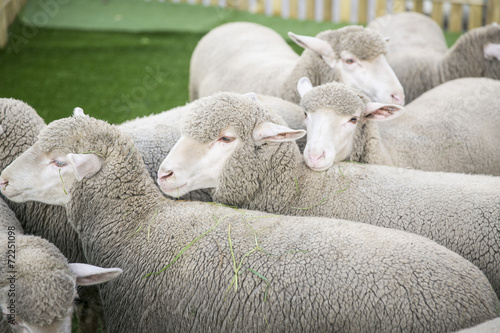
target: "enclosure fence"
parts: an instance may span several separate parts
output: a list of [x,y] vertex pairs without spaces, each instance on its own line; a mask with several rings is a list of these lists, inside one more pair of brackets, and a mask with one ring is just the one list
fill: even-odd
[[[444,29],[453,32],[459,32],[495,22],[500,23],[500,0],[171,0],[175,3],[184,2],[191,4],[202,4],[206,6],[216,6],[264,14],[270,16],[279,16],[285,18],[293,18],[303,20],[328,21],[339,23],[365,24],[377,17],[389,13],[395,13],[405,11],[415,11],[428,15]],[[8,34],[8,26],[12,23],[27,0],[0,0],[0,47],[3,48],[7,44]],[[36,0],[41,3],[52,0]]]

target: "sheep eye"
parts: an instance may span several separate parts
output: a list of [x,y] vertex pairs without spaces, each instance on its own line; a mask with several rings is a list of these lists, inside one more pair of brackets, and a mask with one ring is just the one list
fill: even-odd
[[356,117],[352,117],[349,121],[350,123],[355,124],[358,122],[358,118]]
[[67,165],[67,163],[65,162],[63,162],[55,160],[54,161],[53,163],[58,167],[61,168]]
[[234,137],[222,136],[220,139],[219,137],[219,141],[221,141],[225,143],[229,143],[235,140],[235,138]]
[[343,61],[347,64],[353,64],[355,61],[354,60],[349,58],[350,59],[346,59]]
[[308,116],[306,112],[304,112],[304,113],[305,118],[309,117]]

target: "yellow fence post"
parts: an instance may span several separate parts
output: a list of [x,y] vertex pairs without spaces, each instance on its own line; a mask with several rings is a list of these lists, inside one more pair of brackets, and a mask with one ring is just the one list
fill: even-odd
[[378,17],[386,14],[387,12],[387,1],[385,0],[377,0],[376,7],[376,11],[375,16]]
[[5,8],[3,8],[3,4],[1,9],[0,7],[0,48],[4,48],[6,46],[8,38],[8,29],[7,16]]
[[423,13],[423,0],[415,0],[414,2],[414,6],[413,11],[420,13]]
[[490,24],[494,22],[496,22],[500,24],[500,1],[496,0],[489,0],[487,6],[487,23]]
[[290,4],[290,17],[295,19],[298,18],[298,0],[289,0]]
[[328,22],[331,21],[332,21],[332,0],[324,0],[323,5],[323,20]]
[[469,30],[478,27],[482,26],[482,6],[478,5],[471,5],[470,8],[469,15],[468,28]]
[[442,29],[444,26],[443,4],[440,2],[435,2],[432,4],[432,8],[431,17]]
[[368,0],[359,0],[358,5],[358,22],[361,24],[367,24],[368,18],[367,12],[368,10]]
[[452,32],[461,32],[462,30],[462,5],[460,4],[452,4],[451,7],[450,15],[449,20],[449,31]]
[[405,1],[403,0],[394,0],[393,3],[393,7],[391,12],[394,13],[405,11]]
[[345,23],[350,22],[350,0],[341,0],[341,7],[340,12],[341,10],[340,17],[340,21]]
[[281,16],[281,0],[272,0],[272,4],[273,12],[272,10],[273,16]]
[[315,0],[306,0],[306,19],[310,20],[314,20],[315,2]]

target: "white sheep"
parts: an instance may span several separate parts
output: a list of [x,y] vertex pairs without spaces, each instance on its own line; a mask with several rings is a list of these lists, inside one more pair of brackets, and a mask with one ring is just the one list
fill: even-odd
[[386,43],[378,33],[359,26],[350,26],[322,32],[315,37],[297,35],[289,32],[290,39],[305,49],[300,58],[280,35],[271,29],[254,23],[237,22],[222,25],[214,29],[201,39],[194,51],[191,59],[189,88],[191,101],[218,91],[230,91],[243,93],[252,92],[280,97],[291,102],[297,103],[301,100],[295,88],[297,80],[304,76],[312,77],[314,86],[333,81],[337,81],[358,89],[374,100],[386,103],[395,103],[400,105],[404,104],[404,92],[393,71],[385,59]]
[[185,119],[182,136],[160,167],[158,174],[158,182],[162,190],[171,197],[201,188],[211,188],[214,201],[228,205],[286,215],[301,215],[339,218],[403,230],[425,236],[458,253],[478,266],[489,279],[496,291],[500,296],[500,177],[428,172],[383,166],[354,163],[340,163],[323,172],[315,172],[307,167],[294,142],[289,142],[304,134],[304,130],[293,130],[285,127],[283,121],[261,104],[233,93],[221,93],[199,100]]
[[[66,258],[71,262],[86,262],[77,233],[67,224],[65,208],[33,202],[19,204],[8,200],[7,204],[14,211],[26,234],[33,234],[46,239],[58,247]],[[19,100],[7,98],[0,98],[0,170],[2,170],[34,143],[40,130],[46,126],[43,120],[32,107]],[[98,322],[105,331],[105,324],[102,320],[102,309],[100,304],[98,287],[94,286],[87,286],[79,288],[79,299],[78,308],[79,329],[81,333],[93,333],[97,330]]]
[[389,47],[386,58],[403,86],[407,104],[425,92],[438,85],[450,80],[466,77],[486,77],[500,80],[500,27],[495,24],[473,29],[461,36],[451,48],[443,51],[442,32],[437,32],[436,25],[431,19],[416,13],[403,12],[395,14],[389,14],[378,18],[371,22],[368,27],[390,38]]
[[[307,217],[271,216],[265,213],[239,210],[208,203],[173,201],[163,196],[151,179],[138,152],[133,147],[132,140],[113,126],[89,117],[74,117],[55,121],[42,131],[36,144],[3,171],[0,178],[3,193],[14,200],[39,200],[66,206],[69,223],[78,231],[87,258],[94,264],[121,267],[124,271],[120,278],[100,287],[110,332],[208,332],[263,331],[298,332],[354,331],[361,332],[420,331],[444,332],[468,327],[498,316],[499,301],[484,275],[467,260],[425,238],[395,230],[347,221]],[[22,180],[27,177],[32,180],[28,189]],[[61,176],[67,193],[62,190]]]
[[0,263],[0,307],[4,316],[1,326],[3,333],[14,332],[34,332],[70,333],[73,310],[73,302],[76,292],[76,285],[93,285],[108,281],[118,276],[122,272],[119,268],[107,269],[84,264],[68,264],[67,260],[53,244],[39,237],[30,235],[24,235],[20,223],[4,201],[0,198],[0,252],[2,256]]
[[480,174],[500,175],[500,81],[486,78],[464,78],[447,82],[429,91],[405,107],[405,111],[401,112],[401,106],[367,102],[366,98],[340,84],[332,83],[315,88],[305,79],[300,81],[298,87],[303,98],[301,104],[307,116],[306,123],[308,135],[304,156],[307,165],[314,169],[320,170],[328,168],[335,162],[347,159],[352,161],[412,168],[429,171],[439,171]]
[[486,322],[473,327],[464,329],[457,332],[455,333],[496,333],[500,332],[500,318],[495,318],[497,319],[490,320]]

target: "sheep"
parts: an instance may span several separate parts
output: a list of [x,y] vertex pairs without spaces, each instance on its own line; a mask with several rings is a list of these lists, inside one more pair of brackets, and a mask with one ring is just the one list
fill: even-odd
[[[307,217],[274,216],[264,213],[240,210],[208,203],[173,201],[163,196],[150,177],[139,153],[134,149],[130,137],[105,122],[86,116],[60,119],[49,124],[40,134],[37,142],[3,171],[0,177],[2,193],[14,201],[35,200],[66,206],[69,223],[78,231],[87,258],[93,265],[120,266],[124,274],[100,288],[110,332],[223,332],[246,331],[259,332],[336,331],[379,332],[402,331],[423,331],[442,332],[460,329],[497,317],[500,303],[490,284],[479,269],[453,252],[425,238],[400,231],[347,221]],[[22,180],[26,177],[35,180],[26,187]],[[44,185],[37,182],[42,172],[45,176]],[[47,158],[55,163],[47,165]],[[66,191],[62,190],[61,177]]]
[[[81,244],[75,231],[66,223],[66,213],[64,208],[55,206],[32,202],[20,204],[7,200],[7,204],[13,211],[23,227],[26,234],[33,234],[41,237],[56,245],[70,262],[86,262],[82,254]],[[5,98],[0,98],[0,171],[8,165],[35,142],[38,134],[46,125],[34,109],[24,102],[15,99]],[[77,313],[79,320],[79,332],[95,332],[100,321],[102,330],[105,331],[105,324],[102,320],[102,311],[99,298],[99,292],[97,286],[79,287],[79,309]]]
[[[378,18],[371,22],[367,27],[390,38],[390,46],[386,58],[403,86],[407,103],[409,103],[425,92],[438,85],[450,80],[466,77],[486,77],[500,80],[500,27],[495,24],[473,29],[461,36],[450,49],[443,53],[441,38],[442,32],[431,39],[429,31],[435,31],[434,22],[430,19],[424,19],[422,14],[404,12],[396,14],[389,14]],[[412,45],[413,38],[406,38],[412,34],[418,34],[421,30],[425,32],[418,42]],[[434,48],[429,46],[435,44],[437,38],[439,47]],[[422,39],[427,39],[428,45],[423,45]]]
[[191,101],[218,91],[230,91],[244,93],[252,92],[279,97],[297,104],[301,100],[294,87],[300,77],[307,76],[313,78],[314,86],[333,81],[338,81],[362,91],[373,100],[387,103],[404,104],[404,93],[401,85],[387,62],[385,55],[387,49],[385,40],[377,33],[359,26],[349,26],[334,30],[329,30],[319,33],[317,37],[303,36],[289,33],[289,37],[296,43],[305,49],[300,58],[280,35],[271,29],[254,23],[238,22],[221,25],[214,29],[201,39],[193,53],[190,64],[190,77],[189,88]]
[[500,332],[500,318],[495,318],[497,319],[490,320],[486,322],[476,326],[469,328],[464,329],[457,332],[455,333],[496,333]]
[[118,268],[105,269],[85,264],[68,264],[67,260],[55,246],[46,240],[37,236],[29,235],[22,235],[14,225],[19,222],[14,221],[0,241],[0,247],[2,255],[0,262],[0,307],[5,315],[3,332],[41,332],[70,333],[73,313],[73,302],[76,292],[76,284],[91,285],[105,282],[117,277],[123,271]]
[[[127,121],[117,126],[121,130],[131,137],[135,146],[143,156],[143,160],[152,178],[156,181],[159,167],[174,145],[180,137],[180,128],[184,114],[191,108],[191,104],[187,104],[167,111]],[[284,119],[287,124],[293,128],[304,128],[304,113],[301,107],[296,104],[289,102],[277,97],[264,95],[260,94],[248,93],[248,97],[259,101],[269,107],[281,117]],[[185,199],[204,201],[212,201],[209,191],[193,191],[180,198]],[[306,144],[306,139],[297,141],[300,147],[304,149]]]
[[429,171],[439,171],[481,174],[500,175],[500,95],[500,81],[486,78],[464,78],[447,82],[429,91],[405,107],[405,112],[400,106],[368,102],[365,98],[337,83],[332,83],[315,88],[305,79],[300,81],[298,87],[302,96],[301,104],[307,116],[307,129],[309,134],[304,152],[304,158],[308,166],[316,170],[322,170],[330,167],[334,162],[348,159],[352,161],[375,164],[383,164]]
[[434,173],[384,166],[353,163],[339,163],[323,172],[313,171],[307,167],[293,140],[305,134],[303,130],[292,130],[285,126],[282,120],[261,104],[233,93],[220,93],[199,101],[186,116],[181,137],[160,167],[158,174],[158,183],[163,192],[171,196],[202,188],[213,188],[212,196],[215,202],[277,214],[337,218],[373,224],[378,226],[400,229],[427,237],[463,256],[481,269],[492,283],[496,293],[500,295],[500,177],[446,173]]

